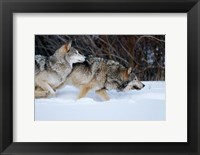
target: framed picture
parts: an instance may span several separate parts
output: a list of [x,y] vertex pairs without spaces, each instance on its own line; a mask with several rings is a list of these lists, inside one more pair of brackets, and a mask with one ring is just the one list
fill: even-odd
[[[93,34],[91,35],[35,35],[35,113],[35,121],[166,121],[165,89],[165,35],[105,35]],[[54,85],[51,81],[52,77],[58,80]],[[63,76],[63,84],[59,79]],[[44,87],[48,84],[51,88]],[[47,80],[46,76],[49,76],[49,81]],[[53,91],[50,89],[53,87]]]
[[33,0],[11,0],[7,1],[1,0],[0,5],[0,32],[1,84],[1,104],[0,121],[1,125],[0,150],[2,154],[83,154],[87,153],[112,154],[200,154],[199,99],[198,95],[199,89],[199,57],[198,53],[199,49],[200,4],[199,0],[189,1],[184,0],[176,1],[150,1],[119,1],[114,0],[106,1],[95,1],[45,0],[41,1]]

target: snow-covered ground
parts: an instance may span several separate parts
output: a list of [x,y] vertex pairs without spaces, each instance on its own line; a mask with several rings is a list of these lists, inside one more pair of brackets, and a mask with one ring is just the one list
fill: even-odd
[[110,97],[110,101],[101,101],[99,97],[93,92],[90,92],[86,97],[79,100],[76,99],[79,91],[76,87],[68,86],[56,92],[56,97],[48,99],[35,99],[35,120],[38,121],[100,121],[120,121],[124,120],[129,121],[156,121],[165,120],[166,116],[165,91],[165,82],[158,81],[160,82],[143,82],[146,86],[141,91],[133,90],[128,92],[124,92],[108,91]]

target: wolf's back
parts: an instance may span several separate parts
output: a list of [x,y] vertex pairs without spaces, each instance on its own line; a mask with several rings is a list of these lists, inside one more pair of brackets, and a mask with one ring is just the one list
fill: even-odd
[[47,58],[45,56],[39,55],[35,55],[35,75],[39,74],[40,72],[45,70],[45,66],[47,66]]
[[94,57],[96,56],[89,55],[87,58],[88,61],[90,61],[88,62],[92,64],[96,62],[100,62],[104,63],[109,66],[116,65],[116,66],[125,67],[118,62],[113,60],[112,60],[99,57]]

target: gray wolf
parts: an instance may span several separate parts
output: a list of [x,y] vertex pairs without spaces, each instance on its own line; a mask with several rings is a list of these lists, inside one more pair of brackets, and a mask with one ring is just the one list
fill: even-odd
[[106,91],[109,90],[114,89],[118,91],[127,91],[132,89],[136,89],[138,90],[142,89],[145,85],[137,79],[137,77],[134,73],[131,67],[127,68],[115,61],[101,58],[98,57],[88,56],[86,61],[82,63],[78,63],[73,65],[73,67],[72,72],[68,75],[63,83],[56,88],[57,89],[58,89],[66,85],[72,85],[80,89],[80,94],[79,92],[78,99],[79,99],[86,96],[88,92],[92,90],[96,92],[96,94],[98,94],[102,100],[109,100],[109,97]]
[[53,55],[48,57],[47,56],[37,55],[35,57],[35,96],[36,98],[41,97],[50,97],[55,95],[55,93],[54,89],[64,82],[66,78],[70,73],[72,71],[73,63],[81,62],[85,61],[85,56],[81,55],[75,48],[71,47],[72,42],[71,41],[67,44],[62,45],[59,49],[57,49]]

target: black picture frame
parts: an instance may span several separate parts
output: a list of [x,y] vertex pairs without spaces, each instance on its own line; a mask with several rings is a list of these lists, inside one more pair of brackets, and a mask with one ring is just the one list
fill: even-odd
[[[199,0],[92,0],[83,0],[85,1],[77,0],[0,0],[0,79],[0,150],[1,154],[13,154],[17,155],[24,154],[85,154],[132,154],[137,155],[156,154],[169,155],[167,154],[180,155],[195,155],[200,154],[200,106],[199,102],[200,97],[199,93],[200,83],[198,79],[200,78],[200,53],[200,4]],[[187,76],[188,96],[188,143],[172,143],[168,142],[158,143],[77,143],[53,143],[55,142],[47,143],[23,143],[13,142],[13,58],[13,13],[50,13],[76,12],[101,13],[126,13],[130,12],[141,13],[187,13],[188,28],[187,31],[188,40],[187,38],[188,47],[187,51],[188,57],[188,62],[187,66],[188,72]]]

